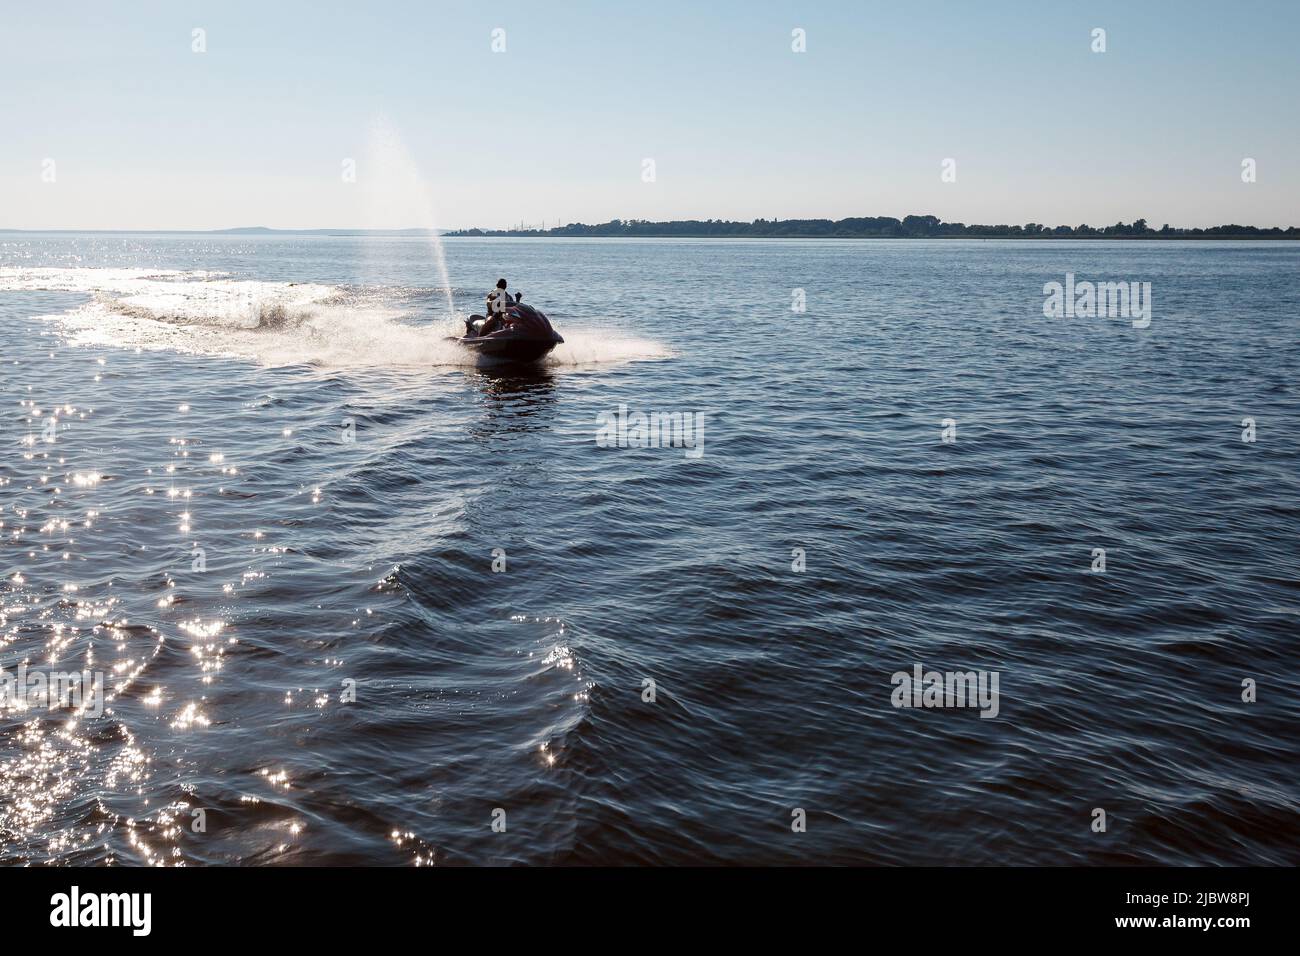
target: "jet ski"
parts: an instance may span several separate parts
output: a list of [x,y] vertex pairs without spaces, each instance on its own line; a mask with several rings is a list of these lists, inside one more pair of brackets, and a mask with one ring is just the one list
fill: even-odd
[[488,319],[480,315],[473,315],[466,319],[466,335],[452,340],[485,358],[500,362],[527,363],[539,360],[564,340],[552,327],[547,317],[539,310],[520,302],[512,302],[506,309],[505,316]]

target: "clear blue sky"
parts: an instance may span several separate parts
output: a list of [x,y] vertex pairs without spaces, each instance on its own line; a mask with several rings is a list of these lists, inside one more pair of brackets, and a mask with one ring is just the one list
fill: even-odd
[[[620,2],[598,3],[383,2],[8,3],[0,22],[0,226],[22,228],[167,228],[482,225],[633,218],[733,218],[927,214],[969,222],[1105,224],[1142,216],[1154,224],[1300,224],[1300,2],[882,2]],[[1092,28],[1107,30],[1107,53],[1090,51]],[[807,30],[807,53],[791,52],[791,29]],[[1240,182],[1244,157],[1257,160],[1258,182]],[[190,52],[194,27],[206,29],[207,53]],[[957,160],[957,182],[940,182],[941,161]],[[491,30],[506,30],[506,53],[491,53]],[[343,159],[357,161],[357,183],[342,182]],[[641,181],[645,158],[655,160],[656,182]],[[54,159],[55,183],[41,182],[45,159]],[[517,137],[509,148],[491,145],[507,131]]]

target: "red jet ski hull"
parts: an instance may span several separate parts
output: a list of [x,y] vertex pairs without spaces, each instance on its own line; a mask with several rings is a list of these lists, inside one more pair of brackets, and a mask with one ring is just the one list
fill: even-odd
[[458,344],[483,357],[498,362],[521,363],[537,362],[565,340],[553,328],[544,314],[530,306],[517,303],[508,307],[506,317],[493,323],[499,326],[485,335],[478,331],[487,326],[481,325],[482,316],[472,316],[467,322],[467,328],[476,332],[457,339]]

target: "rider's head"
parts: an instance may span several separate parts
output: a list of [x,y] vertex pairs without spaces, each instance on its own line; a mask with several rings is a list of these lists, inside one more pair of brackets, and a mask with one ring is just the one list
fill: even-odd
[[503,277],[497,281],[496,286],[499,289],[503,289],[507,288],[507,282]]

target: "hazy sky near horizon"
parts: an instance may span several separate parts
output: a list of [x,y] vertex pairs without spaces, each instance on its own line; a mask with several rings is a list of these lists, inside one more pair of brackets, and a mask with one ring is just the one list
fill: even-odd
[[[0,19],[0,228],[199,229],[262,225],[280,228],[485,226],[638,218],[785,218],[931,214],[950,221],[1103,225],[1144,216],[1152,225],[1300,225],[1300,2],[866,2],[859,0],[782,2],[516,3],[372,0],[361,2],[10,3]],[[1244,158],[1256,160],[1257,182],[1241,182]],[[1106,53],[1091,51],[1096,27],[1106,29]],[[956,182],[941,182],[942,162],[956,160]],[[806,30],[806,53],[791,51],[795,28]],[[206,53],[193,52],[193,29],[205,30]],[[493,29],[504,29],[505,52],[492,53]],[[355,161],[355,182],[344,181],[344,160]],[[645,159],[654,160],[654,182],[642,179]]]

